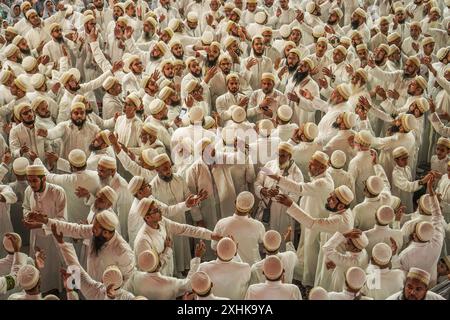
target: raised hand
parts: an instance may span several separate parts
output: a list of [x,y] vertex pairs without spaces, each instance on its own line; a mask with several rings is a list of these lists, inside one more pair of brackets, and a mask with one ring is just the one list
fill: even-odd
[[397,253],[398,247],[398,246],[395,240],[391,237],[390,238],[391,245],[390,248],[391,246],[392,255],[395,255]]
[[320,78],[317,80],[319,87],[324,89],[328,88],[328,83],[326,79],[324,78]]
[[64,237],[62,232],[60,232],[58,233],[57,229],[56,224],[52,224],[51,227],[52,233],[54,237],[58,243],[63,244],[64,242],[63,237]]
[[293,89],[292,91],[287,93],[287,96],[288,100],[292,101],[296,103],[297,103],[301,100],[300,99]]
[[45,262],[47,257],[44,251],[40,248],[36,246],[35,249],[35,264],[38,269],[41,270],[45,267]]
[[188,108],[191,108],[193,105],[195,100],[191,94],[187,94],[189,95],[185,98],[185,103]]
[[247,61],[246,68],[247,70],[251,70],[249,69],[258,63],[258,62],[256,58],[251,58]]
[[301,96],[308,100],[311,100],[311,102],[314,98],[310,91],[307,89],[300,89],[300,92]]
[[124,36],[126,39],[130,39],[132,36],[134,32],[134,30],[131,26],[127,26],[125,29]]
[[290,241],[292,232],[292,228],[293,227],[289,226],[283,236],[284,242],[286,243]]
[[353,229],[348,232],[344,233],[343,236],[350,239],[355,239],[360,237],[362,233],[362,231],[358,229]]
[[75,195],[80,198],[89,198],[90,194],[90,192],[86,189],[80,186],[78,187],[77,187],[75,191]]
[[29,148],[25,143],[22,147],[21,145],[20,151],[19,151],[21,156],[23,156],[23,155],[28,153],[30,150]]
[[195,247],[195,257],[201,258],[205,253],[206,251],[206,246],[203,240],[200,240],[198,244]]
[[11,163],[12,159],[12,157],[11,153],[9,149],[7,149],[4,154],[2,158],[2,162],[7,165]]
[[323,67],[322,69],[322,73],[328,77],[332,77],[333,74],[332,73],[331,69],[326,67]]
[[117,61],[113,64],[111,72],[114,73],[122,69],[124,64],[123,61],[119,60],[121,61]]
[[399,96],[400,96],[398,92],[394,89],[395,90],[388,90],[388,92],[387,92],[389,97],[395,100],[398,100]]
[[282,194],[280,194],[276,196],[275,197],[276,202],[277,202],[286,206],[286,207],[290,207],[292,205],[293,201],[291,198],[286,195]]
[[43,138],[47,137],[48,133],[47,129],[40,128],[38,129],[37,130],[37,135],[41,137],[45,137]]

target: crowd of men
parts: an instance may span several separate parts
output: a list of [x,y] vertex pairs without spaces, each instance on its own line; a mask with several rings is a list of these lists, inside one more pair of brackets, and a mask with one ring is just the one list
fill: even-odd
[[0,6],[2,21],[0,39],[0,235],[4,241],[0,249],[0,298],[13,300],[68,299],[182,299],[443,300],[431,288],[450,279],[450,127],[446,126],[450,118],[450,0],[373,1],[369,0],[197,0],[120,1],[40,0],[8,3]]

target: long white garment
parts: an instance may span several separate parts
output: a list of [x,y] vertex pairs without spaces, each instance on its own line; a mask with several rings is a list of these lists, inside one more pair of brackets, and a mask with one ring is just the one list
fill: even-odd
[[[112,238],[105,243],[97,254],[93,249],[92,240],[88,248],[87,265],[87,272],[94,281],[102,281],[103,272],[105,271],[108,266],[114,265],[119,268],[125,281],[127,281],[135,268],[135,259],[133,251],[125,240],[116,231]],[[63,233],[65,237],[70,237],[76,239],[92,239],[92,229],[93,225],[82,225],[74,223],[70,223],[53,219],[49,219],[46,227],[50,228],[52,224],[56,224],[58,231]]]
[[355,108],[346,102],[344,102],[336,105],[330,105],[324,116],[321,119],[318,125],[319,133],[318,139],[317,141],[325,145],[337,134],[338,130],[332,127],[332,125],[336,120],[337,117],[343,112],[352,112]]
[[140,229],[136,237],[134,245],[134,250],[136,258],[144,251],[149,250],[153,250],[159,254],[159,258],[161,262],[161,267],[160,271],[162,275],[173,277],[174,269],[174,257],[172,253],[172,249],[169,248],[165,251],[165,241],[167,237],[180,236],[198,238],[207,240],[211,240],[211,231],[204,228],[196,227],[186,224],[181,224],[163,217],[159,224],[159,229],[154,229],[145,224]]
[[[3,240],[4,235],[9,232],[13,232],[13,228],[10,215],[10,208],[11,204],[16,203],[17,197],[10,186],[6,185],[0,185],[0,195],[6,200],[0,203],[0,236]],[[0,256],[4,256],[6,253],[2,245],[0,248]]]
[[389,268],[381,269],[377,266],[370,264],[367,269],[367,278],[365,286],[362,291],[367,297],[371,297],[375,300],[384,300],[393,294],[403,289],[405,278],[405,274],[402,270]]
[[262,110],[259,106],[266,97],[272,99],[272,103],[269,104],[268,109],[272,111],[273,114],[271,118],[276,119],[277,112],[278,108],[282,105],[286,105],[287,101],[286,96],[281,92],[275,89],[269,94],[265,94],[262,89],[258,89],[252,93],[249,100],[249,104],[247,110],[247,118],[256,120],[255,122],[259,121],[263,119],[271,119],[263,114]]
[[408,166],[404,167],[400,167],[396,165],[393,170],[392,177],[392,194],[400,198],[402,202],[406,207],[406,212],[411,212],[414,210],[412,201],[413,193],[423,187],[419,184],[419,180],[413,181],[412,178],[411,168]]
[[376,220],[375,216],[377,211],[381,206],[386,205],[390,206],[391,202],[391,196],[386,192],[381,192],[378,196],[371,198],[366,197],[363,202],[359,203],[353,208],[353,212],[355,220],[354,222],[355,228],[365,231],[371,229],[375,226]]
[[[24,253],[19,252],[16,254],[8,254],[3,258],[0,259],[0,277],[5,278],[2,277],[16,273],[21,267],[28,264],[30,265],[34,265],[34,261]],[[6,300],[9,296],[13,294],[21,291],[21,287],[17,285],[12,289],[8,290],[7,292],[3,293],[2,289],[3,289],[0,283],[0,300]]]
[[115,126],[114,131],[117,132],[119,142],[123,144],[127,147],[139,147],[139,135],[142,124],[142,122],[139,118],[135,116],[134,118],[130,119],[127,118],[126,115],[118,116]]
[[298,129],[298,125],[295,123],[289,123],[285,124],[278,124],[273,134],[275,136],[279,137],[281,141],[286,142],[291,138],[295,130]]
[[301,293],[298,286],[291,284],[287,283],[283,283],[281,280],[277,281],[269,281],[268,280],[264,283],[253,284],[249,287],[245,296],[245,300],[302,300]]
[[441,195],[442,200],[440,204],[442,209],[442,213],[446,222],[450,224],[450,180],[448,176],[448,174],[444,174],[439,181],[438,186],[436,190],[437,193]]
[[299,98],[299,102],[288,100],[288,104],[293,110],[293,114],[291,119],[292,123],[299,125],[303,124],[307,122],[314,122],[315,111],[320,108],[320,99],[315,99],[311,101],[305,98],[299,94],[300,90],[307,90],[311,93],[313,97],[319,97],[319,87],[317,83],[308,75],[304,80],[299,83],[297,83],[291,76],[287,81],[284,92],[286,93],[294,92]]
[[355,135],[355,132],[352,130],[339,130],[336,135],[334,135],[328,143],[324,146],[323,150],[330,158],[334,151],[339,150],[343,151],[346,155],[346,162],[343,169],[347,169],[350,162],[353,158],[357,152],[353,148],[348,142],[349,138]]
[[305,182],[310,182],[309,169],[309,162],[313,154],[317,151],[321,151],[323,146],[315,142],[301,142],[297,144],[291,139],[287,141],[293,146],[293,153],[292,158],[296,164],[302,172]]
[[[41,290],[44,292],[55,288],[61,291],[62,287],[61,279],[55,276],[59,272],[62,265],[62,260],[58,250],[50,228],[44,226],[40,229],[32,229],[30,233],[30,252],[29,256],[34,256],[36,247],[42,248],[47,256],[45,263],[44,269],[40,271],[41,279]],[[32,191],[31,186],[25,190],[23,206],[23,213],[25,218],[31,211],[44,213],[50,218],[63,221],[67,220],[66,203],[66,195],[64,189],[54,184],[46,183],[45,189],[41,192],[37,193]]]
[[212,283],[214,284],[211,291],[214,295],[228,298],[234,300],[243,300],[249,284],[251,274],[250,267],[247,263],[238,262],[233,260],[227,262],[217,259],[215,260],[201,263],[198,270],[207,273],[210,278]]
[[334,183],[334,187],[337,188],[342,185],[343,185],[347,186],[355,195],[355,188],[354,179],[352,175],[348,172],[343,169],[337,169],[330,166],[327,170],[330,175],[332,178]]
[[25,145],[29,147],[29,149],[37,154],[39,158],[43,161],[45,160],[45,151],[51,151],[50,143],[43,138],[44,137],[37,136],[36,132],[39,126],[37,125],[30,129],[21,123],[11,129],[10,136],[10,146],[12,155],[16,158],[20,156],[20,148]]

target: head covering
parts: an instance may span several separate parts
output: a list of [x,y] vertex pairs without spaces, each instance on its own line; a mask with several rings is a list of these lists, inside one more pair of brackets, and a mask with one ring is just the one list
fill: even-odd
[[392,44],[389,47],[388,57],[389,56],[390,56],[396,52],[400,52],[400,49],[396,46],[398,45]]
[[344,112],[340,115],[342,115],[342,120],[346,128],[349,129],[353,128],[356,124],[356,117],[355,113],[351,112]]
[[354,72],[357,74],[367,82],[368,80],[368,76],[367,71],[361,68],[359,68]]
[[113,205],[115,204],[118,198],[118,196],[116,192],[109,186],[104,186],[104,187],[100,189],[97,193],[97,196],[104,195],[111,203]]
[[28,92],[29,85],[28,81],[29,81],[26,75],[22,74],[23,75],[19,75],[13,82],[18,88],[25,92]]
[[291,33],[291,29],[289,25],[285,24],[284,24],[280,27],[279,31],[280,35],[282,38],[286,38],[289,37],[290,33]]
[[348,100],[351,94],[351,91],[349,86],[343,83],[336,87],[337,92],[341,95],[344,100]]
[[267,251],[272,252],[277,251],[280,247],[282,239],[280,234],[278,231],[274,230],[268,230],[265,234],[263,240],[263,244],[265,248]]
[[145,180],[143,177],[139,176],[134,176],[130,181],[128,184],[128,189],[130,193],[134,196],[140,189],[145,181]]
[[287,105],[281,105],[277,110],[277,117],[283,121],[290,121],[292,116],[293,112],[291,107]]
[[199,81],[195,79],[191,79],[191,81],[190,79],[186,86],[186,92],[188,93],[192,93],[197,86],[201,84],[200,83]]
[[281,150],[288,152],[291,156],[293,153],[293,146],[290,144],[286,142],[280,142],[278,146],[278,150],[280,151]]
[[362,269],[358,267],[352,267],[347,270],[346,275],[346,281],[348,286],[352,289],[357,290],[361,289],[364,285],[366,281],[366,275],[363,269]]
[[29,103],[23,102],[13,106],[15,107],[13,108],[14,112],[14,115],[16,118],[21,120],[21,116],[20,114],[23,109],[27,107],[31,109],[31,107]]
[[432,200],[429,194],[424,194],[426,195],[422,195],[419,199],[419,203],[420,213],[424,215],[427,215],[431,216],[432,214],[431,207],[432,209]]
[[63,86],[69,81],[72,76],[74,77],[75,81],[79,82],[80,80],[80,73],[77,68],[72,68],[67,71],[63,73],[59,80],[60,82]]
[[370,147],[370,146],[372,142],[372,136],[368,130],[361,130],[361,131],[356,133],[355,136],[355,142],[363,146]]
[[420,281],[426,285],[427,286],[428,286],[430,282],[431,276],[428,272],[422,269],[414,267],[413,267],[409,269],[407,276],[407,278],[414,279],[416,279]]
[[144,150],[143,150],[141,154],[141,157],[144,162],[149,166],[154,166],[153,159],[157,156],[157,152],[152,148],[148,148]]
[[253,208],[254,202],[254,198],[253,194],[247,191],[240,192],[236,199],[236,209],[241,212],[248,212]]
[[44,85],[46,81],[46,77],[43,74],[39,73],[35,73],[30,79],[31,84],[35,90],[39,89],[40,88]]
[[417,124],[417,122],[415,118],[412,114],[402,114],[400,120],[401,118],[401,123],[404,129],[408,132],[416,128]]
[[198,14],[196,12],[192,11],[190,11],[187,15],[187,21],[192,22],[197,22],[198,20]]
[[388,264],[390,262],[392,255],[392,250],[386,243],[382,242],[378,243],[373,247],[372,252],[372,257],[375,262],[379,265],[383,266]]
[[245,109],[239,106],[235,106],[232,111],[232,113],[231,117],[234,122],[239,123],[240,123],[246,120],[247,116]]
[[427,242],[431,240],[432,237],[434,232],[434,228],[432,224],[430,222],[426,221],[421,221],[416,224],[415,227],[416,234],[419,240],[423,242]]
[[159,92],[158,97],[163,101],[170,97],[171,95],[175,94],[175,91],[171,88],[167,86],[166,86]]
[[191,285],[192,289],[196,294],[201,295],[205,295],[210,289],[212,284],[210,278],[206,272],[201,271],[197,271],[192,275],[191,280]]
[[314,140],[318,135],[318,128],[316,124],[312,122],[307,122],[306,124],[305,122],[303,129],[303,133],[307,139],[312,140]]
[[379,195],[383,189],[384,187],[384,185],[383,181],[380,177],[376,176],[370,176],[366,181],[365,185],[369,193],[375,196]]
[[105,90],[107,91],[112,88],[115,83],[118,82],[117,78],[113,76],[110,76],[103,81],[102,86],[104,89]]
[[214,39],[214,35],[209,31],[205,31],[202,35],[201,40],[203,44],[208,45],[212,43]]
[[29,176],[45,176],[46,173],[43,165],[28,165],[26,169],[26,175]]
[[439,61],[440,61],[447,57],[450,50],[450,47],[443,47],[438,50],[436,55]]
[[420,76],[416,76],[415,79],[416,83],[424,90],[428,89],[427,88],[427,82],[423,77],[419,75]]
[[401,37],[397,32],[394,32],[390,33],[387,37],[387,39],[388,43],[396,41],[396,40],[401,38]]
[[25,265],[20,268],[20,269],[17,274],[17,281],[21,287],[25,290],[30,290],[34,288],[35,288],[38,283],[40,278],[40,274],[38,269],[31,265]]
[[124,71],[128,73],[132,71],[131,70],[130,68],[133,62],[137,61],[135,60],[140,60],[140,57],[137,55],[130,55],[125,59],[124,60],[124,65],[123,67]]
[[328,292],[324,289],[321,287],[315,287],[311,289],[309,293],[309,300],[329,300]]
[[105,210],[98,213],[95,217],[96,221],[100,224],[101,227],[109,231],[113,231],[119,226],[119,222],[116,214],[115,213],[110,211]]
[[149,106],[150,112],[153,116],[154,115],[162,111],[165,106],[165,103],[160,99],[156,98],[151,102]]
[[228,237],[224,237],[217,243],[216,252],[217,252],[217,256],[223,261],[230,261],[236,255],[237,249],[236,243],[230,238]]
[[330,159],[332,166],[339,169],[344,167],[344,166],[346,162],[346,154],[341,150],[335,150],[332,154]]
[[352,191],[346,185],[342,185],[336,188],[335,188],[334,192],[337,197],[342,204],[348,205],[353,201],[354,197],[354,195]]
[[170,164],[171,162],[169,156],[166,153],[160,154],[153,158],[153,164],[156,168],[159,167],[165,163],[169,162]]
[[329,158],[327,154],[321,151],[317,151],[312,155],[311,159],[317,161],[323,165],[328,167],[329,162]]
[[84,151],[80,149],[73,149],[70,153],[69,152],[68,159],[71,165],[72,165],[75,167],[84,167],[82,166],[86,165],[86,155]]
[[122,286],[123,282],[123,279],[122,274],[120,270],[117,266],[113,265],[107,267],[103,273],[102,277],[102,281],[105,286],[108,287],[112,285],[114,289],[118,289]]
[[385,226],[385,225],[389,225],[394,219],[395,216],[394,211],[390,206],[384,205],[380,207],[379,207],[377,211],[376,212],[376,217],[379,224]]
[[32,71],[38,64],[37,60],[33,57],[32,56],[28,56],[24,58],[22,62],[22,66],[25,71],[28,72]]
[[108,169],[113,169],[113,170],[117,169],[116,162],[117,161],[113,158],[105,155],[101,157],[98,163],[98,165],[100,165]]
[[365,19],[367,18],[367,14],[366,11],[359,7],[357,9],[353,11],[353,14],[355,14]]
[[13,76],[13,73],[11,71],[7,70],[2,70],[0,73],[0,82],[1,84],[5,84],[5,82],[9,79],[12,74]]
[[283,272],[283,266],[281,261],[279,257],[275,255],[270,255],[272,256],[269,256],[264,259],[263,268],[263,272],[267,280],[275,280],[281,277],[281,276]]
[[[11,241],[4,235],[3,238],[3,246],[5,250],[9,253],[14,253],[14,248],[12,245]],[[8,233],[13,236],[18,242],[19,249],[21,248],[22,244],[22,240],[19,234],[11,232],[12,233]]]
[[267,73],[263,73],[261,77],[261,80],[267,79],[269,80],[273,80],[271,81],[275,82],[275,76],[271,73],[265,72]]
[[204,112],[202,108],[198,106],[194,106],[190,108],[189,113],[189,118],[191,123],[194,123],[202,121],[204,116]]
[[415,64],[417,68],[419,68],[421,64],[419,58],[415,56],[411,56],[413,57],[409,57],[408,56],[407,61],[410,61]]
[[15,45],[11,43],[12,44],[6,45],[8,46],[4,49],[3,54],[6,58],[10,58],[12,56],[17,52],[19,51],[19,48]]
[[313,37],[317,38],[324,37],[326,34],[324,27],[321,25],[317,25],[313,27],[312,33]]
[[20,158],[15,159],[13,163],[13,172],[17,175],[25,175],[26,173],[26,169],[29,164],[29,162],[27,158],[23,157],[18,157]]
[[138,257],[138,261],[137,261],[139,269],[145,272],[149,272],[150,273],[155,272],[159,264],[159,257],[157,253],[152,250],[146,250],[141,253],[140,253]]
[[87,15],[83,17],[83,25],[91,21],[94,21],[95,23],[95,17],[92,15]]
[[396,148],[393,151],[393,158],[396,159],[405,156],[409,156],[409,152],[408,151],[405,147],[401,146]]
[[438,145],[442,145],[445,146],[445,147],[450,149],[450,139],[444,137],[440,137],[437,142]]

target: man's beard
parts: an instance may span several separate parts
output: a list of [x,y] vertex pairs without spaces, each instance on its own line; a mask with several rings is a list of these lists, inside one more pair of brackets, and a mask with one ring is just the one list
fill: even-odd
[[23,57],[17,57],[16,61],[17,60],[16,62],[20,64],[21,64],[23,59],[21,58]]
[[173,174],[170,174],[170,176],[164,176],[160,174],[159,175],[159,176],[162,180],[166,182],[170,182],[173,178]]
[[31,49],[27,48],[29,49],[20,49],[21,53],[25,55],[30,55],[31,53]]
[[253,49],[254,56],[260,58],[258,57],[262,57],[263,56],[263,52],[261,52],[259,53],[254,50]]
[[400,132],[400,126],[394,125],[392,125],[389,129],[389,130],[391,133],[395,133]]
[[216,66],[218,59],[218,57],[217,57],[213,59],[210,59],[209,56],[207,60],[206,58],[206,62],[205,64],[207,68],[211,68],[215,66]]
[[405,113],[408,114],[414,115],[414,111],[409,110]]
[[179,60],[183,60],[184,54],[183,52],[181,55],[177,55],[174,53],[172,53],[175,58]]
[[[399,299],[404,300],[409,300],[411,299],[407,299],[406,296],[405,292],[405,288],[403,288],[401,298]],[[424,300],[426,297],[426,293],[423,298],[420,300]]]
[[97,145],[94,145],[92,142],[89,146],[89,150],[92,151],[98,151],[102,149],[101,146]]
[[337,122],[333,122],[332,124],[332,128],[339,129],[339,124]]
[[113,16],[114,21],[117,21],[120,16],[114,15]]
[[148,41],[149,40],[152,38],[152,34],[149,32],[144,32],[143,34],[143,38]]
[[273,91],[273,89],[265,88],[261,90],[263,91],[263,93],[267,95],[272,93]]
[[288,72],[291,73],[295,71],[298,67],[299,62],[298,64],[297,62],[294,66],[289,66],[289,64],[287,64]]
[[78,127],[81,128],[85,122],[86,120],[87,119],[79,120],[75,120],[71,119],[72,123]]
[[356,30],[359,26],[359,21],[352,21],[351,24],[353,30]]
[[336,212],[339,210],[336,208],[331,208],[327,202],[325,205],[326,210],[330,211],[331,212]]
[[375,58],[374,61],[377,66],[378,66],[382,65],[385,60],[384,56],[382,59],[379,59]]
[[99,237],[93,236],[92,239],[91,243],[92,245],[92,251],[90,251],[96,255],[97,257],[101,249],[107,241],[103,236],[97,236]]
[[65,42],[64,39],[65,38],[61,35],[62,36],[55,37],[54,40],[55,42],[60,43],[60,44]]
[[403,73],[403,78],[406,79],[412,78],[413,74],[409,73],[408,74],[405,70]]
[[202,74],[201,71],[201,69],[199,72],[195,72],[195,73],[191,71],[191,73],[194,77],[199,78],[200,78]]
[[167,79],[171,80],[175,77],[174,76],[173,74],[165,75],[164,73],[164,75]]
[[37,116],[41,117],[39,118],[43,118],[45,119],[50,118],[51,115],[50,112],[47,112],[44,114],[43,115],[38,113]]
[[76,87],[70,86],[70,90],[75,91],[77,91],[81,88],[79,84],[77,82],[77,85],[75,86]]
[[30,121],[28,121],[22,120],[22,122],[26,125],[33,125],[35,123],[35,119],[34,119]]
[[159,60],[161,58],[159,56],[155,57],[154,55],[150,54],[150,61],[154,62],[155,61]]
[[293,75],[293,79],[296,84],[298,84],[302,81],[308,76],[308,72],[302,72],[298,71]]
[[137,115],[142,116],[144,112],[144,109],[137,109],[136,112]]
[[327,21],[327,24],[331,26],[336,24],[337,22],[337,20],[331,21],[329,18]]
[[102,179],[101,177],[100,179],[100,183],[101,181],[102,186],[109,186],[111,185],[112,177],[113,176],[108,176],[108,177]]

